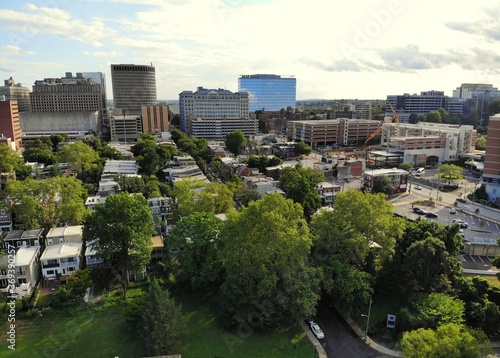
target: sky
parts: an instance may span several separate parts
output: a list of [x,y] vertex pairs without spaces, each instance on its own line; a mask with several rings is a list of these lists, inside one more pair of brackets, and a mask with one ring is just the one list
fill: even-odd
[[51,0],[25,1],[0,0],[0,81],[12,77],[17,82],[29,87],[37,80],[53,77],[63,77],[66,72],[102,72],[106,74],[108,97],[112,98],[110,64],[154,64],[156,71],[157,99],[178,99],[178,94],[184,90],[195,90],[199,86],[237,91],[239,75],[262,73],[296,76],[297,82],[297,99],[384,99],[389,95],[435,90],[440,90],[451,96],[452,90],[464,83],[489,83],[500,87],[500,4],[493,1],[409,0],[188,0]]

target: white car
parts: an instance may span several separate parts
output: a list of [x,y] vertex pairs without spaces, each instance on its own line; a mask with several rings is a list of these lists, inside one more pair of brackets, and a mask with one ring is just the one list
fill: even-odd
[[318,324],[313,322],[310,326],[313,333],[318,339],[322,339],[324,338],[324,334],[322,330],[319,326]]
[[461,229],[462,228],[467,229],[468,227],[468,223],[461,219],[454,219],[452,223],[455,224],[455,223],[459,225]]
[[421,187],[423,186],[418,185],[417,186],[416,184],[415,189],[420,190],[424,189]]

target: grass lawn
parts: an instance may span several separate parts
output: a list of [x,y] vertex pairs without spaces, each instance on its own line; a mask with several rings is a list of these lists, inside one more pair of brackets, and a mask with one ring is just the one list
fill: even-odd
[[267,357],[284,357],[288,358],[313,356],[314,348],[308,339],[305,332],[301,329],[300,325],[292,326],[277,332],[258,332],[249,326],[238,329],[229,330],[219,324],[210,298],[201,298],[198,293],[191,294],[186,293],[174,295],[177,303],[182,303],[183,312],[186,317],[189,329],[187,335],[183,339],[183,344],[180,352],[183,358],[214,357],[236,357],[240,358]]
[[[486,280],[487,281],[493,286],[500,289],[500,282],[496,276],[495,276],[483,275],[485,276],[480,276],[481,278]],[[478,275],[472,274],[464,274],[464,276],[471,277],[475,277]]]
[[[6,333],[8,329],[8,323],[0,324],[0,357],[119,357],[141,357],[141,348],[136,336],[128,330],[123,316],[124,308],[121,303],[106,308],[102,307],[98,310],[86,309],[77,312],[73,309],[42,311],[42,317],[28,318],[16,318],[16,351],[7,349]],[[219,324],[212,304],[213,298],[207,297],[201,298],[199,293],[174,294],[177,303],[181,303],[189,328],[188,333],[183,337],[180,352],[184,358],[213,357],[308,357],[313,355],[313,347],[298,324],[276,332],[258,332],[249,326],[229,331]],[[129,297],[142,295],[142,287],[136,286],[129,289]],[[41,297],[43,302],[47,297]]]
[[71,317],[66,310],[49,312],[46,316],[29,319],[16,320],[16,351],[7,349],[6,335],[7,329],[6,323],[2,328],[0,339],[3,343],[0,349],[0,356],[5,357],[114,357],[139,357],[140,353],[137,343],[126,330],[122,316],[123,306],[114,306],[98,312],[91,310],[78,313]]
[[[407,305],[407,298],[399,293],[395,293],[383,296],[376,299],[372,304],[370,316],[370,320],[369,325],[370,329],[375,326],[382,321],[386,321],[388,314],[393,314],[397,315],[401,308]],[[355,315],[352,317],[359,327],[365,330],[366,326],[367,318],[360,315]],[[365,310],[362,313],[367,315],[369,306],[366,306]]]

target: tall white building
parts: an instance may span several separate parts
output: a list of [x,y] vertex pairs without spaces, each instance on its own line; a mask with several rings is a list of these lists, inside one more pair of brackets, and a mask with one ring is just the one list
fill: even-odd
[[196,135],[207,138],[224,138],[226,134],[235,130],[242,130],[246,136],[256,133],[258,129],[257,120],[249,118],[249,97],[247,92],[233,92],[223,89],[206,89],[202,87],[198,87],[197,91],[184,91],[179,94],[180,122],[181,130],[191,135]]

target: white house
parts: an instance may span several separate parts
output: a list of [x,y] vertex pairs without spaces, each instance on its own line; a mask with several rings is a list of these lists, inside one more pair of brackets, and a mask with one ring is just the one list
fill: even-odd
[[83,235],[83,225],[76,225],[74,226],[70,226],[51,228],[46,236],[46,246],[64,243],[82,243]]
[[42,274],[45,279],[56,278],[62,275],[69,275],[79,270],[80,266],[80,255],[82,244],[73,242],[66,242],[64,243],[51,245],[46,248],[40,259],[42,266]]
[[[33,290],[39,278],[39,268],[40,264],[38,260],[40,246],[33,246],[29,247],[20,247],[15,255],[15,276],[16,292],[18,297],[22,298],[31,296]],[[6,292],[8,286],[7,273],[8,256],[4,255],[0,260],[0,290]]]
[[87,245],[85,253],[85,259],[86,267],[88,268],[100,265],[104,263],[104,259],[100,256],[97,253],[92,244],[96,241],[92,241],[92,242],[87,243]]

